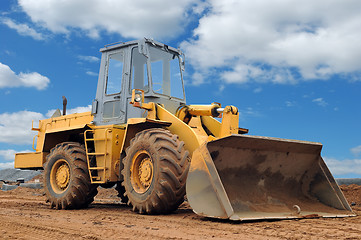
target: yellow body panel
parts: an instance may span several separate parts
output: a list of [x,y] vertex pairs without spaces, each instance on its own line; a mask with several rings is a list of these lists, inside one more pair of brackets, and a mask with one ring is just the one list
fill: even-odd
[[15,156],[15,168],[19,168],[23,169],[30,168],[38,168],[42,167],[45,161],[46,157],[47,154],[46,154],[42,152],[32,152],[28,153],[17,153]]
[[157,115],[160,120],[169,122],[173,123],[168,128],[172,133],[178,135],[178,136],[185,144],[185,148],[190,152],[191,156],[195,149],[197,149],[204,140],[201,135],[197,135],[195,131],[188,125],[182,121],[174,115],[161,106],[157,105]]
[[43,149],[45,141],[45,134],[50,133],[59,132],[76,129],[83,128],[84,128],[86,124],[90,124],[93,119],[93,117],[90,112],[85,112],[87,113],[77,113],[58,117],[42,120],[39,121],[38,133],[37,138],[37,143],[35,148],[37,152],[39,151],[43,151]]
[[199,116],[216,116],[220,115],[216,112],[216,109],[221,107],[220,104],[214,103],[210,105],[190,105],[185,109],[190,115]]
[[[92,130],[87,130],[85,133],[86,139],[86,150],[88,158],[88,166],[91,178],[92,183],[101,183],[114,182],[118,181],[120,172],[119,173],[120,156],[126,127],[123,125],[107,125],[105,126],[92,126]],[[89,142],[94,142],[95,151],[88,148]],[[96,157],[95,162],[90,161],[92,156]],[[88,136],[90,131],[92,133],[90,139]]]
[[[50,135],[58,132],[61,133],[65,131],[69,131],[84,128],[88,124],[90,124],[93,119],[90,112],[84,113],[78,113],[57,117],[52,118],[39,121],[39,128],[31,128],[39,133],[34,137],[33,147],[36,152],[30,153],[19,153],[15,155],[15,168],[42,168],[49,150],[44,150],[44,145],[49,143],[54,142],[53,147],[58,143],[57,140],[52,137],[47,137],[47,134]],[[36,140],[36,146],[35,143],[35,138]]]
[[232,135],[233,134],[238,134],[239,120],[239,116],[238,109],[235,107],[231,106],[227,106],[224,110],[223,114],[221,127],[220,132],[220,138]]

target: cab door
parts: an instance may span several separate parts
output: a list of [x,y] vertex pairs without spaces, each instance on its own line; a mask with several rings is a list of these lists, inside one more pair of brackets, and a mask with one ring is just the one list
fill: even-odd
[[99,103],[99,110],[97,114],[102,116],[97,116],[97,120],[100,120],[101,124],[121,124],[126,122],[126,105],[124,104],[125,100],[124,96],[125,92],[126,75],[126,55],[124,49],[120,49],[118,50],[105,53],[106,60],[105,63],[104,75],[105,81],[102,81],[103,85],[101,88],[101,99],[98,98]]

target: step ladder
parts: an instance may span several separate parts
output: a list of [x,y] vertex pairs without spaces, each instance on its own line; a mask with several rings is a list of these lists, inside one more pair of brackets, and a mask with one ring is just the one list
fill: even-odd
[[[95,130],[87,130],[84,132],[85,148],[86,148],[87,162],[91,183],[95,183],[100,184],[105,183],[105,177],[106,169],[107,169],[105,165],[106,161],[106,158],[108,154],[107,147],[108,135],[109,129],[104,129],[104,134],[101,134],[105,137],[101,138],[95,138]],[[104,152],[96,152],[95,146],[97,141],[104,141]],[[103,157],[103,164],[101,165],[96,165],[101,161],[97,161],[98,156],[99,157]],[[101,130],[96,130],[99,131]]]

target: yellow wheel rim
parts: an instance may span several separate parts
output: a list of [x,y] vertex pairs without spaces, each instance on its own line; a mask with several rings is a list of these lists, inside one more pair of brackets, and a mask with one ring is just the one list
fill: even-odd
[[70,169],[68,164],[64,159],[60,159],[55,162],[55,163],[52,168],[50,174],[50,183],[55,193],[60,194],[66,190],[69,184],[70,180]]
[[132,161],[130,172],[131,177],[131,183],[135,192],[140,193],[145,193],[149,188],[153,179],[153,162],[148,152],[144,150],[140,151],[139,151],[133,156]]

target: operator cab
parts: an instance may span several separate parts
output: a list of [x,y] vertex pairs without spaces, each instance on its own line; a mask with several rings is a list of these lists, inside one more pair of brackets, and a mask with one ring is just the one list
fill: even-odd
[[134,41],[106,46],[100,50],[102,54],[96,97],[92,105],[92,113],[94,116],[94,123],[97,125],[120,124],[126,123],[128,118],[138,118],[145,117],[144,110],[133,107],[130,103],[133,89],[140,89],[144,91],[144,102],[151,102],[160,103],[164,105],[166,109],[174,114],[179,106],[185,103],[185,95],[182,74],[184,67],[183,53],[181,51],[150,39],[142,39],[144,40]]

